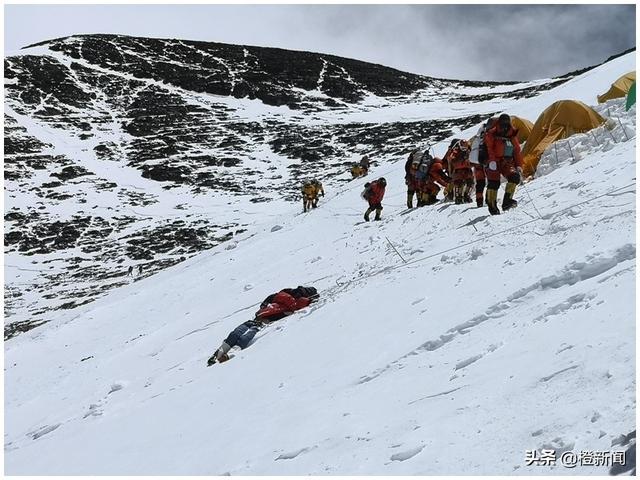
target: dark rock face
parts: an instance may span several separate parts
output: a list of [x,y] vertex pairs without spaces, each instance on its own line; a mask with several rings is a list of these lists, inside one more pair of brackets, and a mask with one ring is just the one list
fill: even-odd
[[[241,98],[258,99],[268,105],[299,108],[301,99],[294,89],[311,90],[317,88],[320,80],[320,91],[333,98],[352,103],[362,100],[367,91],[383,97],[410,94],[432,85],[437,79],[401,72],[390,68],[335,56],[260,47],[231,45],[209,42],[162,40],[111,35],[76,36],[77,42],[63,39],[44,42],[51,50],[61,52],[73,59],[85,61],[102,68],[130,74],[137,78],[154,79],[189,91]],[[465,82],[469,86],[486,84],[478,82]]]
[[[142,265],[145,277],[246,231],[247,223],[241,210],[277,199],[297,201],[300,179],[313,175],[323,179],[326,188],[349,179],[348,164],[365,153],[380,161],[400,160],[413,146],[429,144],[449,137],[454,127],[467,128],[483,120],[477,115],[451,119],[377,122],[374,115],[367,120],[349,120],[349,114],[446,98],[448,102],[479,101],[460,92],[460,87],[494,87],[493,83],[443,80],[401,72],[394,69],[330,55],[204,42],[152,39],[110,35],[72,36],[41,43],[41,52],[5,58],[5,233],[7,338],[49,320],[52,311],[75,308],[131,281],[126,267]],[[530,96],[571,77],[535,87],[485,95],[484,99]]]
[[61,181],[65,181],[73,179],[82,176],[87,175],[91,175],[92,173],[88,171],[84,168],[79,166],[67,166],[69,167],[64,167],[61,171],[57,172],[51,174],[51,176],[59,178]]

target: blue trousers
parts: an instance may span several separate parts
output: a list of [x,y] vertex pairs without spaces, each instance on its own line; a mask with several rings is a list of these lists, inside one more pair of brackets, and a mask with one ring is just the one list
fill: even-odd
[[246,348],[251,342],[261,327],[258,322],[251,320],[240,325],[233,330],[224,341],[231,347],[238,346],[242,349]]

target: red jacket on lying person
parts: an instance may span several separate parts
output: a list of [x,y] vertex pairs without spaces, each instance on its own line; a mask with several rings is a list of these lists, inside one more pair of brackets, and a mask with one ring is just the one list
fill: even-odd
[[288,315],[309,305],[313,299],[317,298],[317,293],[314,294],[315,289],[311,287],[299,287],[295,289],[285,289],[269,297],[261,304],[261,308],[255,313],[256,318],[266,322],[270,322],[281,319]]

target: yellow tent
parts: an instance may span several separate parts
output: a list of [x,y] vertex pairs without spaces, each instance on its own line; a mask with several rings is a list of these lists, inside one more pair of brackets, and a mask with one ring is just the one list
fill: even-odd
[[597,97],[599,103],[603,103],[607,101],[612,99],[625,97],[629,91],[630,88],[636,79],[636,71],[632,71],[617,79],[611,86],[607,92]]
[[511,115],[511,122],[514,127],[518,130],[518,139],[521,144],[527,141],[533,127],[533,123],[528,120],[524,118]]
[[582,102],[570,100],[564,100],[553,103],[541,114],[535,123],[523,150],[523,172],[526,177],[534,174],[541,156],[549,145],[558,140],[566,138],[574,134],[586,132],[600,125],[606,121],[596,112]]

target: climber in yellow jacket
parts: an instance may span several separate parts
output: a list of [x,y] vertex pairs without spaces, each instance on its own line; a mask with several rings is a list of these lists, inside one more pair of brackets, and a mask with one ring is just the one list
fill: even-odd
[[322,183],[316,179],[309,181],[305,181],[301,189],[303,202],[303,211],[306,212],[311,208],[316,208],[318,204],[318,198],[320,194],[324,198],[325,194]]

